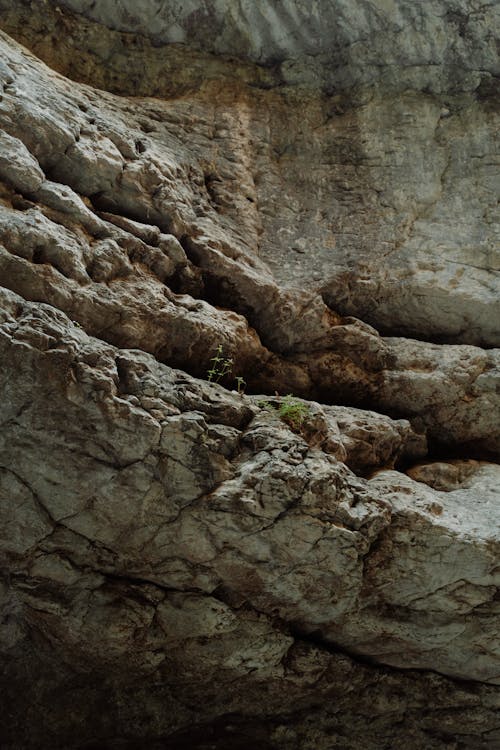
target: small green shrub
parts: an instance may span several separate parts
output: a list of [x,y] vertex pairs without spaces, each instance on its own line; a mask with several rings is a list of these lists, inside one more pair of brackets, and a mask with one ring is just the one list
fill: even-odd
[[242,376],[236,376],[235,381],[236,379],[237,386],[237,390],[238,394],[242,395],[244,392],[246,384],[246,382]]
[[309,415],[310,411],[309,407],[302,401],[296,398],[291,394],[284,396],[279,406],[278,413],[281,419],[290,426],[293,430],[300,430]]
[[274,404],[268,401],[264,401],[257,403],[261,408],[272,409],[276,410],[280,418],[290,427],[295,431],[300,431],[306,421],[310,415],[310,410],[309,406],[299,399],[290,394],[283,397],[278,404]]
[[233,358],[225,358],[222,345],[218,345],[216,355],[210,359],[211,365],[210,369],[207,372],[207,379],[211,382],[219,383],[222,379],[224,377],[230,373],[233,367]]
[[[210,360],[211,366],[207,372],[207,380],[215,383],[219,383],[225,378],[232,373],[234,363],[233,359],[225,356],[222,345],[218,345],[216,353]],[[238,394],[243,395],[245,390],[246,382],[242,376],[236,376],[235,379]]]

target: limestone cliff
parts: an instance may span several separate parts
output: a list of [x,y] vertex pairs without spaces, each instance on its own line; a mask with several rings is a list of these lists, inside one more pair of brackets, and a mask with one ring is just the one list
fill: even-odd
[[[0,340],[1,356],[0,513],[0,657],[5,711],[0,734],[1,748],[85,748],[330,750],[499,748],[500,662],[499,608],[500,296],[498,257],[498,5],[469,0],[373,2],[191,0],[187,2],[0,1]],[[206,378],[218,350],[230,370],[215,383]],[[295,423],[278,412],[290,392],[302,415]]]

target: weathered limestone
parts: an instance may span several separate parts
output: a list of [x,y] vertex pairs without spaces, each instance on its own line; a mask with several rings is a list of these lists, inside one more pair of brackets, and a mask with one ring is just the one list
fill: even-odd
[[[278,693],[271,703],[277,716],[285,710],[281,690],[297,691],[305,706],[348,678],[352,687],[367,668],[333,654],[337,648],[404,669],[415,667],[488,684],[499,682],[498,615],[498,466],[483,464],[454,491],[441,493],[394,471],[383,471],[370,480],[355,477],[335,456],[366,469],[375,462],[366,445],[386,442],[390,420],[354,410],[327,408],[321,422],[319,405],[312,405],[312,433],[297,434],[253,400],[170,369],[143,352],[119,350],[92,338],[53,307],[27,302],[9,292],[2,294],[2,379],[1,487],[2,567],[11,571],[10,585],[4,589],[3,656],[29,672],[43,658],[52,689],[63,690],[70,664],[81,696],[98,695],[97,688],[85,674],[104,675],[120,703],[127,702],[127,684],[135,679],[163,686],[151,701],[166,700],[168,708],[152,733],[159,738],[223,713],[248,711],[239,703],[246,695],[253,712],[262,710],[262,685]],[[37,719],[30,732],[7,723],[6,747],[38,746],[75,731],[74,718],[57,715],[51,727]],[[273,735],[270,747],[313,747],[314,735],[300,719],[291,734],[261,726]],[[180,689],[191,703],[208,680],[215,685],[213,698],[192,713],[165,696],[165,691]],[[414,454],[415,437],[407,424],[393,423],[394,447],[378,460],[385,461],[394,450]],[[32,657],[26,630],[54,646],[38,658]],[[490,728],[488,703],[495,694],[486,691],[474,714]],[[422,677],[421,688],[439,692],[446,683]],[[92,738],[106,737],[107,718],[98,721]],[[326,676],[327,667],[349,669],[351,676]],[[240,684],[230,703],[226,692],[236,679]],[[131,721],[126,736],[137,737],[138,728]],[[398,738],[397,731],[384,725],[385,736]],[[303,670],[319,669],[317,676],[305,679]],[[290,667],[299,652],[302,666]],[[24,685],[18,671],[14,685]]]
[[262,65],[281,65],[285,80],[297,83],[303,78],[310,83],[319,77],[331,85],[346,87],[372,82],[380,78],[401,88],[423,88],[431,82],[438,91],[472,83],[476,70],[498,75],[500,70],[493,30],[500,19],[499,10],[495,3],[476,3],[465,0],[425,0],[417,7],[408,0],[372,3],[362,0],[354,6],[347,0],[305,3],[295,0],[283,0],[278,5],[270,0],[243,0],[235,5],[231,0],[192,0],[182,3],[121,0],[118,7],[106,2],[97,4],[89,0],[63,0],[59,5],[69,8],[113,29],[144,35],[158,44],[183,43],[208,52],[251,60]]
[[[4,1],[4,27],[29,44],[55,68],[86,82],[126,94],[166,96],[172,106],[164,108],[150,102],[141,116],[138,140],[147,149],[164,128],[201,156],[210,207],[218,213],[217,226],[231,225],[232,243],[267,262],[279,284],[318,290],[332,308],[345,315],[356,315],[387,334],[492,347],[499,345],[500,292],[499,229],[497,198],[500,188],[498,156],[498,4],[457,0],[414,2],[295,2],[211,2],[94,4],[73,0],[54,6],[41,0],[15,4]],[[63,5],[86,14],[92,21],[63,12]],[[182,202],[180,191],[174,203],[178,209]]]
[[[375,405],[398,416],[418,415],[433,439],[454,443],[481,440],[490,451],[499,451],[496,386],[498,353],[459,347],[440,347],[382,339],[370,326],[332,312],[315,293],[280,288],[266,267],[252,255],[246,241],[239,240],[234,222],[219,222],[220,214],[209,205],[196,145],[190,150],[169,133],[159,134],[144,153],[135,151],[141,130],[133,131],[128,104],[107,96],[106,110],[109,121],[88,124],[88,89],[78,89],[47,70],[24,65],[21,50],[4,51],[17,77],[8,85],[14,91],[1,102],[6,160],[0,166],[7,187],[2,210],[3,233],[0,254],[1,283],[25,297],[55,304],[90,333],[119,346],[143,348],[163,360],[203,375],[218,343],[235,359],[235,372],[243,373],[252,388],[289,391],[328,400]],[[100,218],[92,209],[95,205],[107,208]],[[45,92],[33,105],[32,91]],[[228,309],[218,310],[199,297]],[[170,290],[190,293],[179,297]],[[22,201],[9,187],[22,193]],[[118,218],[133,215],[137,221]]]
[[[48,66],[0,31],[0,649],[2,708],[0,744],[8,750],[67,748],[242,750],[377,750],[396,746],[414,750],[492,750],[500,745],[499,546],[500,359],[496,197],[496,5],[468,0],[409,2],[201,2],[101,3],[0,0],[0,25],[34,50]],[[293,430],[278,411],[288,392],[302,399],[305,421]],[[219,345],[233,367],[219,384],[207,382],[207,372]],[[236,377],[246,380],[246,393],[237,393]]]

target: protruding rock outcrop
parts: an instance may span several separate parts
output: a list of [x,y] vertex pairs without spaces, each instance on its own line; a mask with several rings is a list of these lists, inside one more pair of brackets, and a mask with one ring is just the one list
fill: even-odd
[[[376,669],[362,665],[365,657],[391,680],[381,665],[427,670],[463,680],[498,684],[497,629],[498,539],[496,497],[499,475],[498,466],[478,463],[452,491],[443,492],[389,469],[365,480],[349,471],[343,462],[362,471],[406,455],[422,453],[423,446],[407,424],[346,408],[310,406],[312,430],[296,434],[257,398],[241,396],[173,370],[140,351],[117,349],[92,338],[53,307],[24,301],[8,292],[2,299],[1,341],[3,410],[1,490],[2,566],[12,577],[3,592],[2,646],[16,690],[36,668],[43,702],[73,680],[81,701],[97,700],[97,685],[87,675],[102,675],[120,704],[137,679],[142,682],[141,712],[151,710],[146,695],[149,684],[153,702],[166,701],[153,730],[159,738],[223,714],[238,713],[235,730],[245,714],[272,710],[276,717],[261,720],[261,730],[278,747],[310,747],[314,736],[300,717],[291,735],[277,732],[280,715],[299,710],[266,693],[289,691],[323,723],[330,717],[328,706],[318,707],[339,681],[325,672],[348,669],[355,683]],[[73,714],[62,716],[57,708],[51,726],[39,718],[25,731],[13,720],[21,745],[12,736],[6,747],[41,747],[76,730]],[[118,704],[85,735],[102,743]],[[493,730],[487,707],[495,694],[483,687],[484,699],[471,713]],[[446,681],[423,676],[416,681],[417,690],[445,691]],[[125,736],[140,743],[142,729],[129,723]],[[400,675],[400,689],[412,691],[416,678]],[[181,686],[181,707],[165,695]],[[434,724],[446,704],[436,698]],[[35,658],[29,645],[41,639],[40,654]],[[187,711],[183,701],[200,703],[200,709]],[[385,735],[398,739],[397,730],[384,726]],[[389,687],[383,685],[379,700],[387,701]],[[462,687],[461,694],[471,701],[473,693]],[[400,708],[405,719],[413,709]],[[214,695],[207,700],[208,682]]]

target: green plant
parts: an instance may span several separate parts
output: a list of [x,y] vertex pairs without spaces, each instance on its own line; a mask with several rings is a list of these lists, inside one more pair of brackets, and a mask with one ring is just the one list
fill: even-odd
[[218,345],[216,355],[210,359],[211,365],[210,369],[207,372],[207,379],[212,382],[219,383],[221,379],[231,372],[233,365],[233,359],[224,357],[224,354],[222,345]]
[[246,384],[246,382],[242,376],[236,376],[235,378],[237,385],[237,390],[238,394],[242,395],[244,392]]
[[[234,365],[233,359],[225,356],[222,345],[218,345],[216,353],[210,360],[211,366],[207,372],[207,379],[211,382],[218,383],[224,378],[231,373]],[[246,381],[242,376],[236,376],[235,379],[238,394],[242,395],[245,391]]]
[[297,431],[303,427],[304,423],[310,415],[310,407],[302,401],[298,399],[291,394],[289,394],[281,398],[280,402],[276,404],[266,401],[258,402],[258,406],[265,409],[273,409],[277,411],[279,417],[294,430]]
[[310,409],[304,402],[296,398],[291,394],[284,396],[279,406],[278,413],[281,419],[290,426],[293,430],[299,430],[309,415]]

